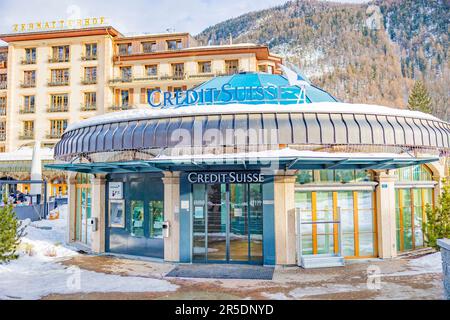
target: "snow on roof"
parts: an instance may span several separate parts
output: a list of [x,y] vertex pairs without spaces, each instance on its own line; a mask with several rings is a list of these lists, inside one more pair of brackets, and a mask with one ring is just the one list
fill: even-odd
[[241,43],[237,44],[233,44],[215,45],[198,46],[185,48],[182,50],[189,50],[208,49],[214,49],[231,48],[250,47],[256,47],[261,46],[253,43],[252,43]]
[[[33,152],[33,148],[28,147],[24,147],[12,152],[4,153],[0,153],[0,161],[31,161],[32,159]],[[45,148],[41,148],[41,159],[44,160],[53,160],[53,157],[54,153],[53,149]]]
[[283,105],[275,104],[261,104],[255,105],[247,104],[207,105],[160,109],[152,108],[148,105],[142,105],[142,108],[119,112],[110,113],[94,117],[69,125],[66,131],[69,131],[85,127],[109,123],[167,117],[181,116],[210,115],[214,114],[265,113],[294,112],[307,113],[333,113],[356,114],[379,115],[400,116],[438,121],[442,121],[431,115],[416,111],[405,110],[376,105],[343,103],[335,102],[320,102],[318,103]]

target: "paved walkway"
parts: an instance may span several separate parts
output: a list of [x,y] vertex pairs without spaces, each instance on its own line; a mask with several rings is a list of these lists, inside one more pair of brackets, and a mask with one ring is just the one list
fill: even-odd
[[178,290],[174,292],[144,293],[97,293],[48,296],[44,299],[171,299],[175,300],[184,299],[287,299],[395,299],[443,299],[442,274],[438,273],[419,272],[412,270],[406,259],[402,259],[386,261],[353,262],[342,268],[333,268],[306,270],[295,267],[276,267],[272,281],[262,280],[185,279],[165,277],[167,273],[174,269],[175,265],[139,260],[133,260],[107,256],[78,256],[64,262],[65,266],[77,266],[82,269],[104,273],[125,276],[134,276],[163,279],[179,286]]

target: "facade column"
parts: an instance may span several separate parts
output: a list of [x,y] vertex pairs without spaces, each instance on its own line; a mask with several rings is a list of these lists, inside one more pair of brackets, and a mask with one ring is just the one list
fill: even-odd
[[179,248],[180,240],[180,172],[165,172],[163,180],[164,186],[164,220],[169,223],[169,235],[164,240],[164,260],[168,262],[179,262],[180,258],[180,252]]
[[395,184],[397,178],[392,169],[387,171],[377,172],[376,180],[380,183],[376,186],[377,220],[378,250],[379,257],[385,259],[397,257],[396,236],[396,207]]
[[68,189],[67,193],[68,195],[67,229],[66,236],[66,242],[71,243],[75,241],[75,230],[76,208],[76,184],[77,180],[76,177],[77,173],[69,173],[67,177]]
[[91,210],[91,218],[97,219],[97,231],[92,231],[91,240],[91,248],[94,253],[104,253],[105,251],[106,214],[105,210],[106,192],[106,175],[97,174],[96,176],[91,179],[91,195],[92,199]]
[[282,174],[276,174],[274,177],[274,202],[275,224],[275,242],[276,264],[281,265],[296,265],[296,239],[295,194],[296,175],[287,172]]

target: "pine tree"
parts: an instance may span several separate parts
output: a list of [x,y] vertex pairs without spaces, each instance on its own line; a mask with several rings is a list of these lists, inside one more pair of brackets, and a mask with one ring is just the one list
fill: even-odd
[[8,205],[5,200],[5,205],[0,208],[0,263],[8,262],[12,260],[17,259],[16,250],[24,233],[24,229],[21,222],[17,219],[15,214],[13,210],[13,206],[9,204]]
[[408,100],[408,107],[410,110],[419,111],[427,113],[431,113],[432,111],[431,107],[432,101],[427,89],[422,81],[417,81],[414,85]]
[[434,209],[429,205],[427,205],[426,210],[426,214],[427,220],[423,226],[425,236],[425,240],[428,246],[438,249],[437,242],[438,239],[450,238],[450,183],[444,181],[443,191],[440,197],[437,205]]

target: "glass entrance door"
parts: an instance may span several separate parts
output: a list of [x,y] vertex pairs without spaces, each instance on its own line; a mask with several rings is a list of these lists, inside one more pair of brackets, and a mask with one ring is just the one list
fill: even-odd
[[258,184],[219,184],[215,185],[193,185],[193,262],[252,263],[262,264],[263,258],[262,233],[263,228],[262,219],[262,186]]

